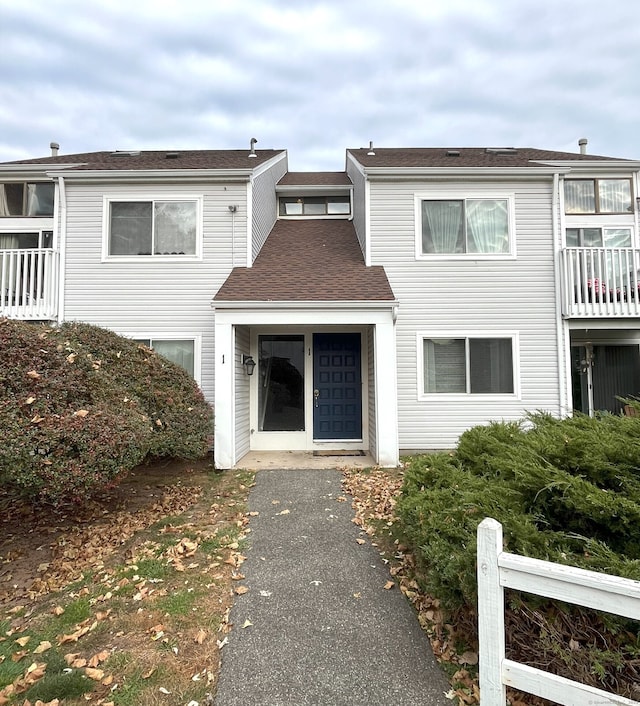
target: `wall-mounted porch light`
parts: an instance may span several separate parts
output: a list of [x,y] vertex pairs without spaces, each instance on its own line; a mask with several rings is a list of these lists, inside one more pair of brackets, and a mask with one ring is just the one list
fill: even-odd
[[252,356],[248,355],[242,355],[242,363],[245,367],[248,376],[254,375],[253,374],[256,364]]

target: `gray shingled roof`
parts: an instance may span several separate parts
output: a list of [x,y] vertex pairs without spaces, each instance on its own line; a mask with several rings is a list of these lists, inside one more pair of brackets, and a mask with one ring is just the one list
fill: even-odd
[[382,266],[367,267],[364,262],[352,222],[347,220],[292,220],[277,221],[252,268],[235,268],[215,296],[215,301],[394,301],[394,295]]
[[346,172],[288,172],[278,181],[278,186],[351,186],[352,183]]
[[538,161],[562,161],[619,160],[609,157],[526,148],[517,148],[505,154],[507,148],[379,148],[373,146],[374,155],[369,155],[369,148],[347,149],[364,167],[404,168],[437,167],[535,167]]
[[170,169],[184,170],[195,169],[244,169],[251,170],[285,150],[256,150],[256,158],[249,158],[249,149],[244,150],[169,150],[130,152],[126,151],[114,152],[106,151],[75,154],[68,154],[2,163],[8,165],[23,165],[40,164],[53,166],[74,164],[76,170],[149,170]]

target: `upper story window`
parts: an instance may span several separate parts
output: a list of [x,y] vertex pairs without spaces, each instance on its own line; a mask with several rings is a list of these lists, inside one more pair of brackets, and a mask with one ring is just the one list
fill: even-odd
[[498,198],[483,198],[427,199],[419,197],[419,207],[418,216],[420,222],[417,255],[421,256],[442,255],[466,255],[501,256],[513,254],[514,250],[513,237],[513,218],[512,197],[505,196]]
[[169,256],[196,255],[198,247],[198,200],[184,200],[114,201],[109,202],[108,247],[108,254],[112,256]]
[[564,184],[565,204],[565,213],[570,214],[616,214],[632,212],[632,188],[630,179],[579,179],[575,180],[565,180]]
[[280,197],[279,202],[279,216],[301,216],[314,217],[332,215],[350,215],[350,196],[327,196],[315,197],[305,196],[303,197]]
[[53,215],[55,186],[51,181],[41,183],[0,183],[0,217],[44,217]]

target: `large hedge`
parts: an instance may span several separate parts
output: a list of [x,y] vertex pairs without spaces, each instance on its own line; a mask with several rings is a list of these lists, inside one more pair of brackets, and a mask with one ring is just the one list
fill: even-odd
[[121,475],[148,457],[200,458],[206,454],[211,433],[211,410],[196,384],[186,371],[144,346],[106,330],[86,324],[72,323],[54,328],[0,319],[0,426],[2,437],[0,445],[0,484],[10,487],[31,498],[50,503],[77,500],[116,482]]
[[640,418],[609,415],[593,418],[580,415],[562,421],[544,414],[532,414],[523,423],[496,423],[471,429],[462,435],[455,452],[414,457],[407,466],[403,490],[398,505],[401,531],[418,556],[427,588],[452,609],[476,604],[476,530],[483,517],[491,516],[503,524],[506,551],[640,580]]

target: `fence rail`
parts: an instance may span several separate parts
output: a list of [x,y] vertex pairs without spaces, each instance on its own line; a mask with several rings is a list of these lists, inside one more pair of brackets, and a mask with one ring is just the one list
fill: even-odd
[[12,250],[0,250],[0,316],[11,318],[29,320],[48,320],[57,318],[58,308],[59,255],[55,250],[41,249],[14,249]]
[[576,247],[562,249],[560,256],[563,287],[563,314],[567,317],[640,317],[640,250],[633,248],[596,248]]
[[502,524],[491,518],[487,518],[479,524],[477,550],[480,689],[483,706],[505,706],[507,686],[548,699],[567,706],[583,706],[588,703],[599,706],[639,706],[639,702],[506,659],[505,644],[504,589],[509,588],[604,611],[640,621],[640,582],[549,562],[510,554],[503,551]]

